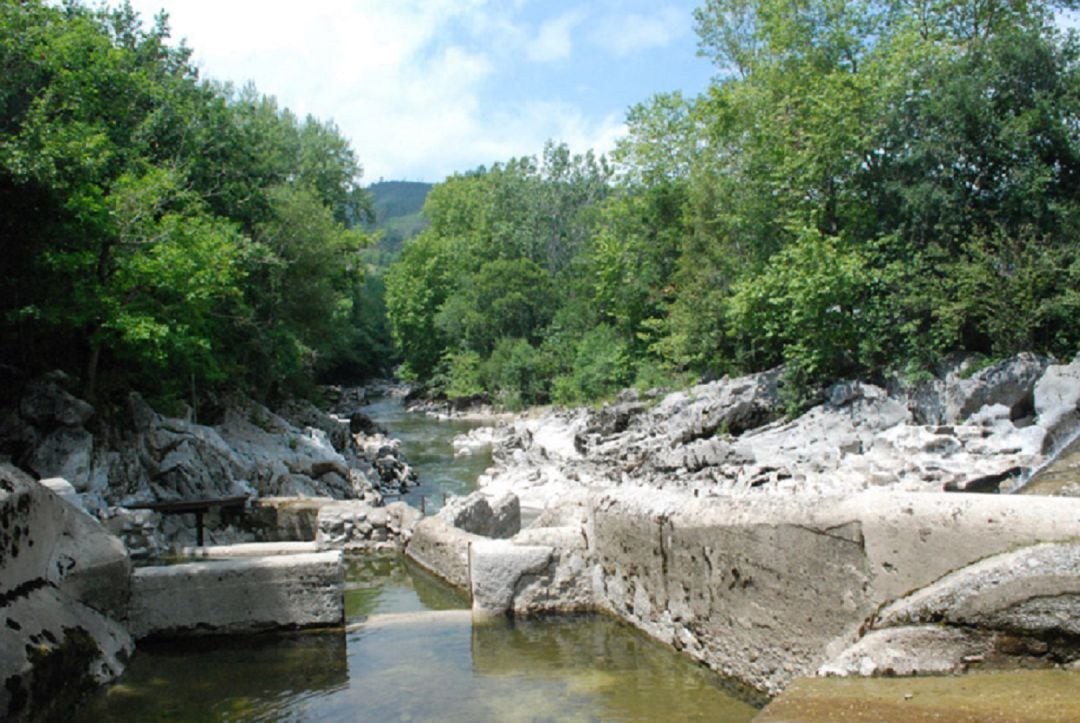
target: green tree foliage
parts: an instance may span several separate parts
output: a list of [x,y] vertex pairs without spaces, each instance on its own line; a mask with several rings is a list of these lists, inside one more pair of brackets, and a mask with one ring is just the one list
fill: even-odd
[[548,144],[541,159],[523,158],[450,178],[432,188],[424,207],[431,226],[406,244],[401,259],[387,273],[387,311],[393,335],[404,361],[403,373],[457,397],[486,392],[513,404],[534,403],[548,399],[559,353],[543,341],[558,337],[553,326],[557,312],[585,294],[578,280],[580,262],[591,242],[596,213],[610,191],[611,168],[590,154],[575,157],[565,146]]
[[90,10],[75,1],[56,6],[31,0],[0,3],[0,235],[4,243],[0,295],[5,360],[32,371],[60,365],[81,376],[88,391],[134,386],[161,397],[185,396],[194,390],[235,389],[271,394],[303,389],[316,373],[360,360],[368,352],[356,306],[362,278],[358,252],[366,237],[348,228],[370,214],[369,202],[359,186],[360,166],[334,125],[309,118],[301,122],[249,86],[241,91],[200,81],[184,46],[171,47],[164,15],[147,31],[131,8]]
[[1070,308],[1069,275],[1075,266],[1078,157],[1077,48],[1075,38],[1059,36],[1051,25],[1055,3],[914,3],[709,0],[696,14],[702,53],[715,60],[723,76],[689,113],[702,119],[697,144],[703,151],[689,170],[689,228],[678,276],[679,295],[670,306],[661,348],[672,361],[710,374],[783,362],[795,364],[810,382],[910,365],[931,365],[946,352],[961,350],[994,355],[1025,347],[1069,356],[1077,352],[1080,328],[1050,310]]
[[[663,93],[631,109],[615,155],[617,176],[592,173],[555,146],[541,160],[523,159],[446,181],[428,199],[432,228],[408,262],[418,269],[388,303],[391,320],[401,337],[417,302],[408,295],[424,293],[425,357],[405,357],[421,377],[439,365],[455,391],[537,389],[518,374],[496,382],[499,365],[554,377],[548,388],[518,397],[579,402],[611,394],[618,386],[684,372],[709,376],[786,364],[789,399],[797,408],[813,385],[839,377],[933,368],[947,353],[962,351],[997,356],[1027,349],[1070,357],[1080,350],[1080,316],[1076,315],[1080,192],[1080,46],[1075,35],[1062,35],[1053,27],[1054,12],[1076,2],[941,2],[806,0],[706,0],[695,13],[701,54],[715,62],[719,76],[700,98]],[[533,268],[496,265],[521,258],[548,272],[548,284],[540,283]],[[535,286],[531,307],[513,291]]]

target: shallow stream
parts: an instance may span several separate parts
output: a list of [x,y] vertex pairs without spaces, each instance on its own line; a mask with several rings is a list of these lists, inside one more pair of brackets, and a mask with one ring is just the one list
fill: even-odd
[[444,495],[465,495],[476,489],[476,480],[491,464],[491,453],[489,448],[470,455],[454,456],[452,441],[456,436],[485,425],[483,421],[458,419],[442,420],[427,415],[407,411],[400,396],[378,399],[361,410],[387,429],[390,436],[401,440],[404,456],[419,474],[419,483],[400,498],[419,509],[423,507],[428,514],[441,508]]
[[[625,625],[604,616],[547,617],[538,620],[473,622],[466,597],[397,555],[347,558],[346,630],[173,641],[141,646],[121,679],[76,714],[75,721],[173,720],[178,721],[660,721],[683,720],[748,721],[759,711],[727,689],[719,677]],[[421,485],[404,498],[414,504],[423,493],[430,509],[441,504],[443,491],[457,495],[474,489],[476,476],[491,463],[489,454],[455,458],[449,440],[479,423],[441,421],[404,411],[399,400],[387,400],[368,407],[368,413],[403,441],[406,455],[421,475]]]
[[348,630],[165,642],[140,648],[121,680],[81,711],[76,721],[174,720],[179,721],[319,720],[338,721],[577,721],[750,720],[758,711],[724,690],[718,677],[622,624],[600,615],[511,622],[505,619],[474,624],[465,597],[396,555],[352,559],[348,563],[346,603]]

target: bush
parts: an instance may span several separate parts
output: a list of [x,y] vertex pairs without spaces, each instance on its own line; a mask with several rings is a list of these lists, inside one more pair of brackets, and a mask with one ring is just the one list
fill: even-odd
[[474,397],[484,393],[483,362],[479,354],[472,351],[463,351],[455,353],[449,352],[445,354],[433,378],[432,382],[436,391],[442,393],[450,400]]
[[611,395],[630,384],[634,378],[635,369],[627,343],[609,326],[601,325],[586,333],[578,342],[571,372],[555,379],[554,397],[558,403],[573,404],[598,400]]
[[547,402],[550,396],[548,385],[551,374],[546,357],[524,339],[503,338],[499,341],[484,366],[485,387],[495,392],[498,401],[508,409],[519,409],[526,406]]
[[873,336],[870,320],[876,317],[870,280],[872,276],[863,257],[857,250],[845,247],[839,239],[825,236],[814,230],[806,230],[797,241],[774,256],[762,274],[750,277],[736,284],[727,312],[734,334],[740,338],[739,348],[752,350],[762,369],[781,361],[799,368],[798,377],[807,383],[839,378],[859,370],[864,361],[861,352],[863,341]]

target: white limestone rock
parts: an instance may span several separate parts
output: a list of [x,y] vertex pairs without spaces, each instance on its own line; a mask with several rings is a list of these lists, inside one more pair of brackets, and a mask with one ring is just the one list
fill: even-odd
[[942,675],[963,672],[972,660],[982,660],[993,647],[993,634],[985,631],[963,629],[934,625],[919,625],[872,631],[842,653],[820,667],[816,673],[820,676],[833,676],[844,677]]
[[[1035,545],[989,557],[952,573],[883,609],[878,617],[880,626],[894,626],[932,621],[995,630],[1007,630],[1042,636],[1061,635],[1080,637],[1080,543],[1061,542]],[[1080,533],[1080,517],[1073,527]]]
[[1036,385],[1034,391],[1034,402],[1037,424],[1047,431],[1043,452],[1049,452],[1064,447],[1080,428],[1080,355],[1069,364],[1051,365]]
[[520,504],[517,496],[512,493],[505,493],[491,498],[481,490],[463,497],[457,496],[450,498],[436,515],[448,524],[479,536],[502,539],[511,537],[519,531],[521,526]]

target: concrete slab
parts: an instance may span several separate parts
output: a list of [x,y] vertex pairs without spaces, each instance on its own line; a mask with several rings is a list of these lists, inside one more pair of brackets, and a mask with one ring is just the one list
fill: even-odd
[[344,593],[342,554],[337,551],[198,562],[167,566],[139,568],[133,574],[129,625],[135,638],[155,636],[246,633],[272,629],[343,625],[344,618]]
[[203,547],[183,547],[179,553],[183,557],[195,559],[228,559],[311,553],[320,552],[317,542],[284,542],[248,543]]

